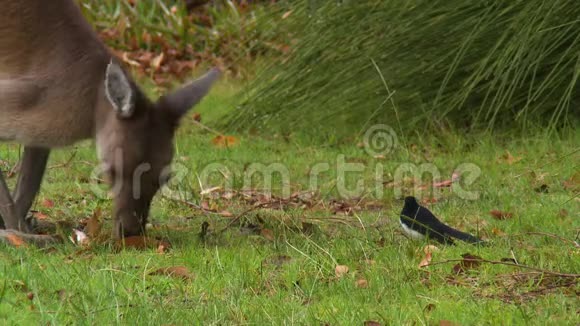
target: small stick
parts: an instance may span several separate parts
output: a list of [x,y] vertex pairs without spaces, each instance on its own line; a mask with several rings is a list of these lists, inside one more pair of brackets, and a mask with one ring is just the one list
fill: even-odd
[[446,260],[438,262],[430,263],[429,266],[444,264],[455,262],[461,262],[468,261],[486,263],[494,265],[502,265],[515,267],[532,270],[543,273],[556,276],[571,278],[580,278],[580,274],[575,274],[561,273],[542,269],[530,266],[523,265],[505,262],[499,261],[495,261],[483,259],[453,259],[449,260]]
[[580,247],[577,242],[563,237],[556,234],[541,232],[526,232],[524,233],[507,235],[510,236],[529,235],[545,236],[560,240],[566,243],[569,243],[573,245],[578,248],[580,248]]
[[272,204],[273,203],[271,200],[270,202],[262,203],[255,205],[250,208],[247,209],[239,214],[228,223],[222,230],[218,231],[218,233],[221,233],[225,231],[230,227],[237,222],[246,214],[255,210]]

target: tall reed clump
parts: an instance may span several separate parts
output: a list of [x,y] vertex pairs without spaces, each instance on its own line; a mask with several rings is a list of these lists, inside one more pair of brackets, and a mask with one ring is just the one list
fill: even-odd
[[225,124],[232,128],[284,134],[297,133],[340,138],[358,136],[373,123],[386,123],[406,134],[436,132],[446,128],[469,130],[526,129],[532,126],[555,130],[563,126],[577,123],[580,112],[580,8],[576,0],[534,0],[518,1],[498,0],[476,1],[450,0],[419,0],[305,1],[295,5],[294,23],[302,31],[288,61],[276,61],[246,90],[244,102]]

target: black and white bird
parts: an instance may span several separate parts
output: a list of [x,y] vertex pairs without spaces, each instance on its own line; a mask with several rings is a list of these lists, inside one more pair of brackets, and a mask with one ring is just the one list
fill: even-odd
[[406,234],[415,239],[422,239],[426,237],[434,239],[443,244],[454,244],[453,238],[469,243],[476,244],[483,244],[484,241],[467,233],[462,232],[451,227],[443,223],[431,212],[426,208],[419,205],[415,197],[405,197],[405,203],[400,215],[400,222],[402,227]]

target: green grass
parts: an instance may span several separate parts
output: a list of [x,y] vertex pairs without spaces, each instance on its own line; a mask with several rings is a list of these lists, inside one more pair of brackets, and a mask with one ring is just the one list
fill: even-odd
[[[447,223],[492,240],[490,247],[463,246],[442,247],[433,256],[433,262],[455,259],[468,252],[490,260],[515,257],[521,264],[564,273],[580,273],[580,250],[569,243],[546,236],[523,234],[527,232],[546,232],[573,240],[580,229],[578,189],[562,183],[578,174],[580,133],[576,130],[559,138],[545,138],[541,135],[501,141],[485,136],[440,135],[439,139],[399,139],[399,145],[384,158],[370,156],[354,142],[340,146],[303,146],[293,139],[244,136],[236,146],[226,149],[212,146],[213,134],[200,129],[187,117],[178,135],[176,162],[192,171],[175,186],[192,203],[206,201],[236,215],[249,206],[239,200],[213,199],[200,195],[199,173],[210,163],[221,164],[236,190],[243,186],[243,176],[250,163],[282,163],[289,171],[291,192],[308,190],[309,172],[315,163],[329,163],[330,171],[321,174],[316,204],[313,208],[259,209],[242,216],[242,221],[273,231],[273,240],[234,225],[220,236],[214,234],[232,219],[194,210],[176,200],[158,196],[153,205],[151,235],[167,237],[174,247],[167,253],[132,250],[116,252],[109,243],[99,244],[85,251],[68,242],[51,250],[3,247],[0,253],[0,319],[3,324],[241,324],[360,325],[368,319],[384,324],[439,324],[440,319],[466,325],[487,324],[541,324],[578,325],[578,284],[528,296],[521,295],[542,289],[551,278],[544,274],[544,281],[529,279],[518,282],[499,275],[531,272],[525,269],[485,264],[460,276],[451,276],[453,262],[419,269],[424,243],[407,240],[399,231],[398,216],[402,203],[388,186],[380,196],[372,186],[378,163],[388,185],[400,165],[431,163],[441,172],[441,179],[448,179],[459,164],[469,162],[481,168],[481,175],[468,189],[479,192],[478,200],[464,200],[445,188],[437,202],[428,206]],[[110,200],[95,197],[87,181],[96,163],[93,142],[84,142],[70,149],[53,151],[42,191],[34,208],[48,215],[51,220],[77,221],[102,208],[106,228],[110,228]],[[382,209],[360,209],[352,216],[336,215],[328,208],[332,199],[353,203],[352,199],[339,197],[336,161],[344,156],[346,162],[364,164],[363,172],[347,174],[343,179],[348,190],[360,179],[367,186],[355,202],[381,204]],[[236,87],[222,83],[199,107],[204,122],[216,122],[235,105]],[[182,265],[197,275],[191,280],[148,274],[159,268]],[[5,144],[0,147],[3,171],[15,164],[19,147]],[[513,212],[514,218],[502,221],[493,219],[488,212],[493,209]],[[215,174],[203,187],[225,186],[224,178]],[[350,272],[342,278],[335,278],[335,265],[349,265]],[[211,233],[202,241],[198,235],[203,222],[209,222]],[[281,177],[273,177],[273,194],[282,192]],[[403,192],[408,193],[412,182],[428,182],[404,178]],[[297,230],[304,222],[315,225],[309,233]],[[356,287],[357,279],[368,280],[368,288]],[[533,190],[543,184],[549,186],[546,194]],[[51,209],[42,204],[45,198],[55,202]],[[515,159],[505,159],[508,151]]]

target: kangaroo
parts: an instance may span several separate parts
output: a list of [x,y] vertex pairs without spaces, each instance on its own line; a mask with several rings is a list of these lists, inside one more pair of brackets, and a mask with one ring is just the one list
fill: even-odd
[[19,176],[13,194],[9,189],[0,171],[0,228],[12,229],[27,233],[33,232],[26,216],[40,188],[51,149],[72,145],[81,140],[92,138],[96,141],[97,155],[106,177],[114,183],[113,237],[118,238],[143,234],[153,197],[166,180],[169,165],[173,156],[173,138],[181,118],[208,93],[212,85],[220,76],[219,70],[214,68],[197,80],[152,102],[122,67],[119,60],[102,43],[74,0],[0,0],[0,140],[22,144],[24,148]]

